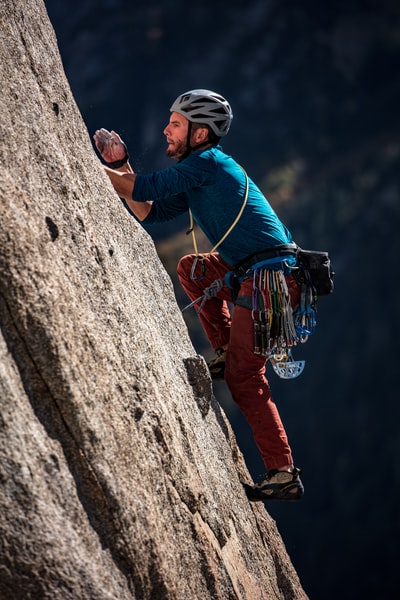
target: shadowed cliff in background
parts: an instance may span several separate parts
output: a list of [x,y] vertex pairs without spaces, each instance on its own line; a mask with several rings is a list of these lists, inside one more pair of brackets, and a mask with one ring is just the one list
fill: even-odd
[[[307,492],[300,506],[268,508],[276,518],[305,588],[313,599],[393,598],[397,592],[397,539],[400,529],[397,501],[400,490],[397,462],[400,451],[397,357],[399,285],[397,260],[399,255],[400,59],[399,5],[397,1],[348,0],[327,2],[258,0],[187,3],[180,0],[136,2],[125,0],[72,2],[47,0],[68,76],[89,131],[101,126],[118,130],[128,144],[135,169],[143,172],[168,165],[162,133],[172,100],[184,90],[199,87],[215,88],[229,98],[236,116],[223,148],[234,155],[263,189],[302,247],[329,250],[337,273],[334,296],[320,300],[316,334],[307,345],[296,351],[296,357],[307,359],[305,372],[298,381],[280,382],[271,374],[271,385],[288,430],[298,464],[302,467]],[[151,231],[172,276],[177,258],[191,247],[183,232],[188,225],[185,221]],[[248,430],[227,400],[230,415],[251,470],[256,473],[263,468],[254,458]],[[190,325],[198,351],[208,352],[195,321]],[[215,389],[218,399],[226,396],[222,383]],[[179,292],[181,307],[187,301]]]

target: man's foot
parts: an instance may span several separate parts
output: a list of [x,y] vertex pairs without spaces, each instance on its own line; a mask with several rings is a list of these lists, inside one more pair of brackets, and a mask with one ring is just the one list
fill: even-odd
[[218,348],[216,351],[216,357],[208,363],[208,366],[212,380],[215,381],[220,381],[224,380],[225,365],[226,359],[226,351],[222,348]]
[[287,500],[291,501],[298,500],[303,496],[304,488],[299,476],[301,471],[296,468],[292,472],[273,470],[269,471],[263,481],[252,486],[243,482],[247,498],[252,501],[281,500]]

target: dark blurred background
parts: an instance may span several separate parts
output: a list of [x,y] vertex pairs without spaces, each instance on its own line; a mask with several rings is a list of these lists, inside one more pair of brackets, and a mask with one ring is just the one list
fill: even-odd
[[[333,0],[329,2],[287,0],[205,1],[194,3],[175,0],[46,0],[69,82],[90,134],[100,127],[118,130],[128,145],[134,169],[142,173],[171,164],[165,156],[164,128],[172,101],[183,91],[199,87],[213,89],[228,97],[234,112],[233,126],[222,147],[243,165],[261,187],[302,248],[328,250],[336,273],[334,295],[319,300],[317,330],[308,343],[295,349],[295,359],[306,358],[306,369],[298,380],[284,381],[268,371],[273,394],[283,418],[306,489],[301,503],[267,506],[277,524],[306,592],[312,600],[396,599],[400,597],[398,581],[400,514],[397,504],[400,497],[400,411],[398,383],[397,341],[399,337],[400,177],[400,6],[397,0]],[[175,286],[181,308],[188,302],[173,279],[177,258],[191,250],[186,218],[149,230]],[[256,476],[264,470],[248,429],[232,403],[224,383],[215,384],[215,395],[228,413],[251,473]],[[208,358],[210,352],[194,314],[185,313],[194,346]]]

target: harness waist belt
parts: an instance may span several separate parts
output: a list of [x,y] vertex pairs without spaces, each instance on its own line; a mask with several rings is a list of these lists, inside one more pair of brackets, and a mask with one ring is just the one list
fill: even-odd
[[284,256],[296,255],[298,247],[294,242],[290,244],[285,244],[273,247],[251,254],[234,266],[233,271],[236,276],[242,276],[255,264],[262,261],[277,257]]

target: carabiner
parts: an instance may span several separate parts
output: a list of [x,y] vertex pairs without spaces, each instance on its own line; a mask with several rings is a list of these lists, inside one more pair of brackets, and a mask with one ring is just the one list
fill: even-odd
[[[205,276],[206,266],[203,259],[200,255],[196,255],[191,268],[190,275],[190,279],[193,281],[198,281],[204,278]],[[197,265],[200,260],[201,262],[201,267],[200,276],[198,277],[195,276],[195,272]]]

